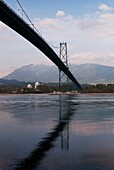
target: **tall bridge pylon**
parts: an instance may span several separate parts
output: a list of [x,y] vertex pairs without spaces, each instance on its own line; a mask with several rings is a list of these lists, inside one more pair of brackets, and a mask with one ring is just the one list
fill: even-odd
[[[60,44],[60,58],[61,60],[67,68],[68,70],[69,68],[68,67],[68,63],[67,48],[67,43],[65,42],[61,43]],[[66,84],[68,84],[69,79],[67,75],[68,74],[66,74],[61,70],[59,68],[59,90],[61,91],[62,90],[61,87]]]

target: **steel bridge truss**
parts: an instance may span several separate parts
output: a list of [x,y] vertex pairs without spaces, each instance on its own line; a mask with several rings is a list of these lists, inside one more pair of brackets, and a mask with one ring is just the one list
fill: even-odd
[[[68,69],[69,69],[68,66],[67,51],[67,43],[66,42],[64,43],[60,43],[60,58],[63,63],[64,63],[67,68]],[[59,89],[61,92],[61,87],[66,84],[67,85],[69,80],[68,75],[67,77],[67,73],[66,75],[62,70],[59,69]]]

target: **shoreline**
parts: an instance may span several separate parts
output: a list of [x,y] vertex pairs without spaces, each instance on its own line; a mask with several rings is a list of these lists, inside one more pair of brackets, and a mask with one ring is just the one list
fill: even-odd
[[87,93],[73,92],[57,92],[53,93],[54,92],[50,93],[0,93],[0,95],[90,95],[88,94],[93,95],[99,95],[102,94],[100,95],[110,94],[114,94],[114,93],[107,92],[105,93]]

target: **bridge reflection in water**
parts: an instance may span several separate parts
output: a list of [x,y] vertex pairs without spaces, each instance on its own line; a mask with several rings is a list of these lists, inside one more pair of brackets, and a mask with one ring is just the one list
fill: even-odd
[[47,137],[43,138],[42,140],[30,154],[19,162],[14,169],[19,170],[25,169],[30,170],[37,168],[40,164],[43,159],[47,156],[47,152],[52,148],[54,147],[54,143],[58,137],[61,137],[61,148],[62,150],[67,149],[68,151],[69,145],[69,123],[71,119],[75,112],[75,109],[73,108],[71,108],[71,100],[69,100],[70,96],[68,94],[68,99],[66,104],[67,108],[67,111],[64,113],[62,109],[62,105],[61,100],[62,102],[61,96],[60,94],[60,101],[59,118],[57,125],[50,131],[52,132],[47,133]]

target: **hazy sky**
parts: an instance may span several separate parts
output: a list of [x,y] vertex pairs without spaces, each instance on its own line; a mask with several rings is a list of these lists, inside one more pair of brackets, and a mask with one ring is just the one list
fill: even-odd
[[[54,46],[59,46],[60,42],[67,42],[68,48],[68,55],[70,63],[82,64],[83,63],[95,63],[107,65],[114,66],[114,0],[53,0],[19,0],[19,1],[25,10],[28,15],[44,38],[48,41],[48,43]],[[33,64],[48,64],[52,65],[52,62],[30,43],[5,25],[0,22],[0,77],[6,75],[15,69],[24,65]],[[11,7],[22,17],[22,13],[18,5],[15,0],[3,0]],[[53,48],[58,54],[59,54],[59,48]],[[26,19],[25,16],[22,18]]]

